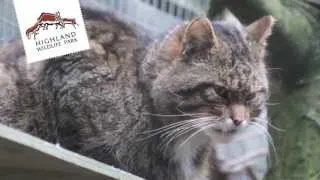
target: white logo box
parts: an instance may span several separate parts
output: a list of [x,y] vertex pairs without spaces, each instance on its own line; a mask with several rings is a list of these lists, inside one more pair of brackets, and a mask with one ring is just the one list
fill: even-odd
[[24,46],[27,58],[27,62],[31,63],[56,57],[89,49],[89,44],[84,22],[81,11],[79,0],[14,0],[15,9]]

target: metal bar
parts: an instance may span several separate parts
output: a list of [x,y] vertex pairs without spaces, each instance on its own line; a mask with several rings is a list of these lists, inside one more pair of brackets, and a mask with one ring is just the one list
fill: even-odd
[[169,8],[169,14],[174,15],[174,4],[172,2],[168,1],[169,3],[168,2]]
[[160,5],[159,0],[153,0],[153,6],[157,8],[158,10],[160,8],[159,3]]
[[183,19],[183,13],[182,15],[183,11],[183,7],[179,7],[178,5],[177,10],[177,16],[182,19]]
[[166,10],[167,4],[167,0],[161,0],[161,10],[165,12]]
[[0,21],[4,21],[3,22],[12,26],[18,28],[18,24],[17,23],[13,23],[13,22],[8,20],[5,18],[0,16]]

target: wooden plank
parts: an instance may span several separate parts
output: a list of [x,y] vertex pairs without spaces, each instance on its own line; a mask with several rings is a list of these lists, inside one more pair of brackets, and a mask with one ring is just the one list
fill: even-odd
[[36,180],[40,179],[53,180],[68,180],[72,179],[83,180],[112,180],[116,179],[121,180],[141,180],[143,179],[123,171],[83,156],[61,148],[25,133],[19,131],[0,124],[0,180]]

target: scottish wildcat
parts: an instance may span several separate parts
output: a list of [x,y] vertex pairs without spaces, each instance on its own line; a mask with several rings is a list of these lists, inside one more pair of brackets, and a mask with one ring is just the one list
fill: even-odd
[[133,28],[110,16],[103,16],[90,12],[85,12],[86,26],[90,40],[91,50],[62,57],[28,66],[22,62],[24,58],[21,44],[12,44],[0,50],[0,62],[5,62],[0,67],[2,73],[0,81],[0,108],[1,122],[21,129],[51,142],[58,143],[65,148],[75,151],[131,172],[147,179],[158,180],[202,180],[213,179],[214,165],[214,145],[224,133],[232,133],[250,123],[264,106],[268,93],[268,81],[264,58],[267,38],[271,33],[273,19],[270,15],[260,19],[248,26],[244,26],[234,17],[230,15],[221,21],[212,22],[202,16],[175,27],[162,41],[154,42],[146,51],[144,41]]

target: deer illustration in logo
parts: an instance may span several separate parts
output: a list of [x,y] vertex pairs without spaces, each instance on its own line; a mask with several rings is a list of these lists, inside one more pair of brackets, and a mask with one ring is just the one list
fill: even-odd
[[49,25],[55,25],[57,26],[58,24],[62,26],[60,27],[64,27],[64,24],[60,15],[60,12],[59,11],[54,14],[50,13],[40,13],[42,14],[38,17],[37,21],[41,23],[39,24],[44,28],[42,29],[47,30]]
[[66,25],[69,25],[67,24],[73,25],[74,28],[76,28],[76,25],[79,26],[76,22],[75,18],[62,18],[62,22]]
[[37,23],[26,30],[26,37],[27,35],[28,39],[31,39],[31,34],[35,35],[34,36],[34,39],[36,39],[36,35],[40,34],[39,33],[38,30],[39,32],[40,26],[38,22]]
[[44,30],[48,30],[49,26],[52,25],[56,25],[56,28],[57,30],[60,25],[60,29],[66,28],[65,27],[65,25],[73,25],[73,26],[75,29],[77,24],[75,18],[61,18],[60,13],[58,10],[55,14],[51,13],[46,13],[44,12],[37,18],[37,22],[32,26],[26,30],[26,37],[27,35],[28,39],[31,39],[31,35],[33,34],[35,40],[36,38],[36,37],[39,33],[40,27],[44,28],[42,29]]

